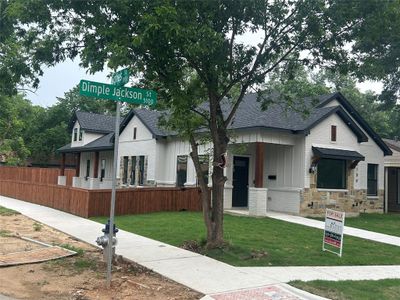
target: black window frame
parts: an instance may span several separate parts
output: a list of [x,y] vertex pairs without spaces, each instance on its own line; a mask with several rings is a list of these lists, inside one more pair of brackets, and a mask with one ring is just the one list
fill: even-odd
[[[367,166],[367,196],[370,197],[378,196],[378,173],[379,165],[377,164],[372,164],[368,163]],[[370,171],[370,167],[374,167],[374,169],[371,173]],[[370,176],[373,173],[372,179]],[[374,190],[372,193],[371,190]]]
[[102,159],[100,163],[100,181],[103,181],[103,179],[105,176],[106,163],[106,159]]
[[137,160],[136,156],[131,156],[131,168],[130,185],[135,185],[136,181],[136,170]]
[[122,180],[122,184],[127,184],[128,182],[128,173],[129,157],[127,156],[123,156],[123,169]]
[[82,141],[83,140],[83,136],[84,130],[81,129],[79,130],[78,141]]
[[176,186],[179,187],[184,187],[184,185],[187,181],[187,174],[188,160],[188,156],[186,155],[178,155],[177,158],[177,162],[176,181]]
[[137,138],[137,127],[134,127],[133,130],[133,140],[136,140]]
[[[321,158],[318,162],[317,173],[317,189],[321,189],[347,190],[347,179],[348,175],[347,166],[347,161],[342,159]],[[341,183],[336,185],[337,184],[332,184],[332,178],[326,179],[322,179],[322,176],[330,176],[339,174],[341,172]],[[337,170],[331,169],[335,167],[341,168]],[[325,165],[326,163],[329,167],[329,168]],[[336,170],[336,173],[332,172]]]
[[73,141],[77,141],[78,139],[78,128],[74,128],[73,131]]
[[91,159],[87,160],[86,165],[86,174],[85,179],[87,180],[90,176],[90,167],[91,161],[89,160]]
[[143,184],[144,186],[145,164],[145,156],[139,156],[139,163],[138,167],[139,171],[138,178],[138,185],[142,186]]

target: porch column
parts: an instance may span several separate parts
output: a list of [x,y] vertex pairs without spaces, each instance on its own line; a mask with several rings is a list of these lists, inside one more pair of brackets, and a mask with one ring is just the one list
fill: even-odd
[[62,153],[61,161],[60,172],[60,176],[64,176],[65,174],[65,168],[66,154],[64,153]]
[[249,214],[256,216],[265,216],[267,211],[267,189],[263,187],[264,185],[263,175],[264,171],[264,143],[256,142],[255,173],[254,187],[249,187]]
[[97,152],[99,151],[95,152],[94,169],[94,173],[93,177],[96,178],[98,178],[98,173],[99,157],[99,152]]
[[263,185],[263,180],[264,154],[264,143],[258,142],[256,144],[256,149],[255,168],[255,187],[258,188],[262,188],[264,184]]
[[75,177],[79,177],[80,175],[80,156],[81,156],[80,152],[76,154],[76,166],[75,171],[76,169]]
[[60,173],[58,177],[57,178],[57,184],[60,185],[65,186],[66,184],[65,167],[65,161],[66,153],[62,153],[60,165]]

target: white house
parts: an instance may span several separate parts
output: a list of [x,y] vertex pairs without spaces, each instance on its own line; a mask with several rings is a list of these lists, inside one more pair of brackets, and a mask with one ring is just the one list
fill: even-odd
[[[384,211],[384,157],[393,153],[340,92],[304,101],[310,112],[308,116],[292,111],[284,110],[280,105],[272,105],[266,111],[261,110],[256,94],[246,95],[230,126],[232,137],[227,156],[224,208],[240,207],[247,208],[252,215],[263,215],[269,210],[305,215],[323,214],[326,208],[340,209],[350,213]],[[143,109],[134,109],[121,121],[119,152],[119,187],[148,186],[195,186],[197,182],[194,167],[189,155],[191,147],[175,133],[166,131],[158,126],[159,112]],[[112,173],[113,117],[77,112],[71,122],[72,142],[58,150],[62,153],[76,153],[79,160],[79,166],[72,185],[84,188],[109,188]],[[210,145],[205,145],[200,150],[204,176],[208,177],[211,170]]]
[[384,140],[387,145],[393,152],[392,156],[385,157],[384,163],[385,167],[386,187],[385,186],[386,194],[386,202],[385,204],[386,212],[400,212],[400,142],[398,139],[394,140],[384,139]]

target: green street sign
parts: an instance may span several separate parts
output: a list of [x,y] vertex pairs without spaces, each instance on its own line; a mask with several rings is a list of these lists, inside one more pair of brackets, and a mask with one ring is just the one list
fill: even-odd
[[129,80],[129,69],[125,68],[127,69],[124,69],[114,73],[111,80],[112,85],[120,86],[124,86]]
[[131,88],[90,81],[84,80],[80,80],[80,94],[89,97],[93,97],[117,101],[121,101],[136,104],[155,105],[157,101],[157,94],[155,91],[136,88]]

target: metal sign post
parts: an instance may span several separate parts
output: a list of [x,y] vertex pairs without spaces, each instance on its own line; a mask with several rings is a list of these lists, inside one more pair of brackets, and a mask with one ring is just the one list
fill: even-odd
[[116,108],[115,134],[114,145],[114,160],[113,164],[114,168],[113,173],[112,184],[111,203],[110,210],[109,237],[107,247],[107,255],[108,253],[107,262],[106,282],[108,289],[111,285],[111,276],[113,249],[114,221],[115,209],[116,189],[117,181],[116,183],[117,174],[118,158],[119,140],[120,118],[120,107],[121,105],[120,101],[117,101]]
[[100,238],[101,245],[106,247],[107,261],[106,284],[108,288],[111,286],[111,278],[114,238],[114,222],[116,195],[117,177],[119,142],[120,118],[120,114],[121,102],[125,102],[137,104],[151,105],[155,105],[157,101],[157,94],[155,91],[136,88],[123,87],[129,80],[129,71],[127,68],[113,74],[112,85],[84,80],[80,80],[80,95],[89,97],[98,98],[116,101],[115,139],[114,140],[114,159],[113,164],[114,168],[113,173],[110,213],[108,239],[108,243]]

